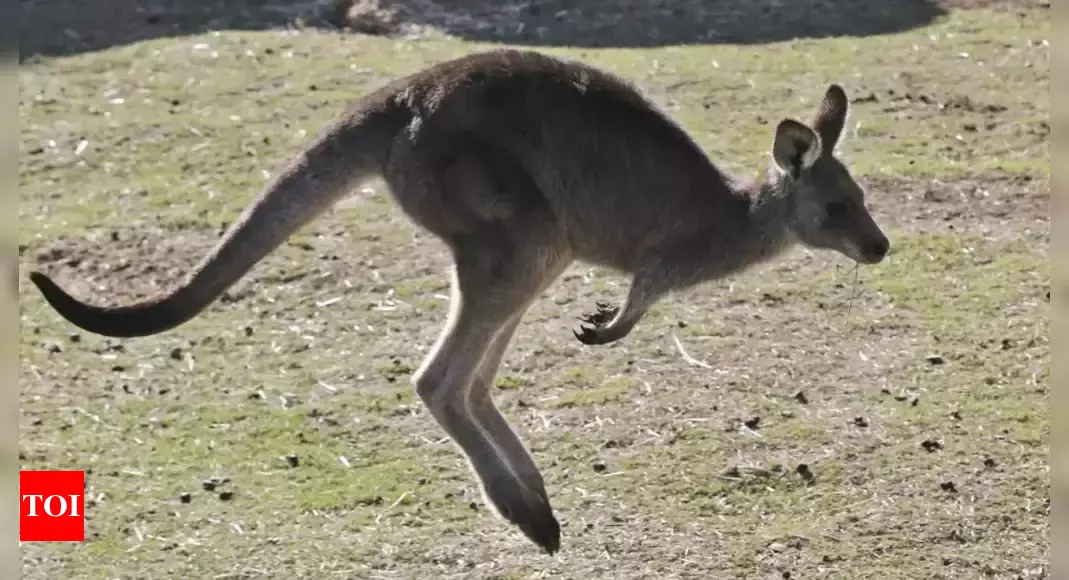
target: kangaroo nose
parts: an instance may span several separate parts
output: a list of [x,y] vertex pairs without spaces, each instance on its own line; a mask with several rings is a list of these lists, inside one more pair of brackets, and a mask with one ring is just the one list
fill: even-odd
[[866,257],[872,263],[880,262],[888,253],[890,249],[890,242],[885,238],[868,243],[864,249]]

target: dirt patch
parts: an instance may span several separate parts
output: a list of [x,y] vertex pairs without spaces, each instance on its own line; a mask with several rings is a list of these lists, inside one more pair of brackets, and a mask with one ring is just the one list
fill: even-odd
[[868,201],[881,224],[913,232],[932,232],[972,234],[995,239],[1029,239],[1042,244],[1044,250],[1050,239],[1050,180],[1025,176],[992,175],[972,179],[955,180],[923,179],[910,180],[873,178],[864,181],[868,192]]
[[169,289],[187,273],[191,259],[206,252],[214,241],[212,232],[185,232],[178,234],[144,230],[117,230],[79,237],[60,237],[43,247],[32,250],[32,261],[38,269],[60,278],[60,282],[68,291],[84,298],[95,294],[104,306],[127,300],[131,297],[142,297],[156,294]]

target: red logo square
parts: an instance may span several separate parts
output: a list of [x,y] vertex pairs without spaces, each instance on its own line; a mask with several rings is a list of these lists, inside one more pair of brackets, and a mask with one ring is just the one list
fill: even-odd
[[84,542],[84,471],[20,471],[20,541],[75,542]]

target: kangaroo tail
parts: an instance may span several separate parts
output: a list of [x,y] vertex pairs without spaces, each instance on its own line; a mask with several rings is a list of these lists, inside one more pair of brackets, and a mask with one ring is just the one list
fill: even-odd
[[105,307],[84,303],[71,296],[43,273],[31,272],[30,278],[53,308],[71,323],[89,332],[112,337],[138,337],[164,332],[187,322],[205,309],[288,237],[356,188],[361,181],[381,174],[388,160],[390,147],[400,125],[398,113],[387,106],[378,110],[357,112],[336,122],[294,159],[269,183],[231,226],[217,244],[176,289],[158,298],[127,306]]

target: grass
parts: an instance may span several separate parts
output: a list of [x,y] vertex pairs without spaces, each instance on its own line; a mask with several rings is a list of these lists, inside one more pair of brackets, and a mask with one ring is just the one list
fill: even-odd
[[[884,264],[859,270],[857,286],[842,257],[803,251],[730,281],[696,288],[663,301],[623,343],[598,349],[582,347],[568,330],[595,300],[620,298],[627,281],[612,273],[576,264],[527,315],[496,383],[495,398],[533,450],[565,528],[563,553],[548,559],[487,510],[462,458],[411,392],[408,379],[437,333],[446,305],[445,257],[439,244],[407,222],[381,189],[369,191],[302,231],[201,317],[167,334],[124,342],[73,333],[26,282],[20,286],[20,468],[89,469],[86,544],[24,544],[19,551],[26,578],[263,577],[684,578],[1048,578],[1049,455],[1049,19],[1042,8],[953,10],[922,28],[872,36],[797,40],[760,45],[703,44],[634,48],[543,48],[548,52],[583,58],[633,79],[673,113],[717,162],[750,174],[763,165],[773,126],[782,115],[806,118],[828,82],[842,82],[856,99],[843,155],[869,186],[877,218],[890,232],[896,253]],[[385,80],[487,45],[438,34],[403,40],[315,31],[264,30],[158,38],[70,56],[30,58],[20,69],[20,283],[29,268],[48,268],[78,295],[116,304],[161,291],[196,261],[278,165],[354,98]],[[709,367],[687,364],[673,336]],[[212,477],[229,480],[209,492],[203,482]]]
[[[602,386],[586,388],[563,395],[552,402],[552,406],[559,408],[589,406],[597,406],[612,402],[624,401],[632,387],[632,381],[622,378],[615,378],[607,381]],[[573,373],[571,378],[582,378],[578,376]],[[564,384],[571,382],[566,380]]]

